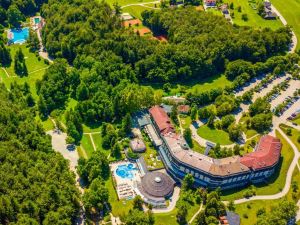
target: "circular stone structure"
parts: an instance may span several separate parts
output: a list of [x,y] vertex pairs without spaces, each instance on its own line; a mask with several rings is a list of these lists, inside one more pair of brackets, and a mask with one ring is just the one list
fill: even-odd
[[170,196],[173,192],[175,183],[173,179],[171,177],[164,173],[158,172],[147,172],[141,179],[141,186],[142,192],[146,193],[149,196],[157,198],[164,198]]

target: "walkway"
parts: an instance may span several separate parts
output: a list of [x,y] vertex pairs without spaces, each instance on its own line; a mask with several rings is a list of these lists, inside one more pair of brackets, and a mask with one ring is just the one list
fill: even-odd
[[294,158],[289,168],[286,176],[286,180],[285,185],[281,192],[278,193],[273,195],[262,195],[254,196],[250,198],[246,198],[240,199],[234,201],[235,204],[239,204],[255,200],[272,200],[279,199],[285,196],[288,192],[290,188],[291,184],[292,177],[295,167],[297,166],[300,155],[300,154],[297,148],[294,144],[280,128],[278,130],[279,132],[289,144],[292,148],[294,152]]
[[201,203],[199,210],[195,213],[188,223],[188,224],[192,224],[192,223],[200,212],[201,212],[203,207],[203,203]]
[[152,211],[154,213],[168,213],[174,210],[176,206],[176,204],[180,196],[180,188],[176,186],[174,189],[173,195],[172,196],[172,200],[167,208],[153,208]]
[[1,68],[5,73],[7,77],[10,77],[8,73],[5,68],[1,67]]

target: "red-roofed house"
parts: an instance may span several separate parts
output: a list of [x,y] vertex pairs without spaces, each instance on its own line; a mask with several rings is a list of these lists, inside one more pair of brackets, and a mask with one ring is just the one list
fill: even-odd
[[151,108],[150,108],[149,112],[159,130],[161,134],[166,134],[171,132],[175,132],[175,130],[170,120],[170,119],[165,111],[159,106],[155,106]]
[[217,0],[205,0],[205,5],[208,7],[215,7],[216,5]]
[[188,105],[179,105],[177,109],[178,109],[178,113],[183,114],[188,114],[190,110],[190,106]]
[[257,170],[264,169],[268,167],[271,167],[278,163],[280,157],[281,149],[281,143],[279,139],[271,136],[269,135],[264,135],[260,140],[254,152],[247,154],[241,158],[240,162],[253,170]]

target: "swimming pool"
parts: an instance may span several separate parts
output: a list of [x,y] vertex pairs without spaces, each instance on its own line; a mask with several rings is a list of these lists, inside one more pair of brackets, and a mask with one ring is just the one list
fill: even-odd
[[35,17],[34,19],[34,23],[35,25],[40,23],[40,18],[39,17]]
[[20,29],[11,29],[10,32],[12,34],[9,38],[10,41],[16,44],[21,44],[25,43],[29,36],[29,29],[27,26],[26,28]]
[[132,179],[134,176],[133,170],[134,171],[138,169],[131,163],[127,164],[123,164],[118,166],[116,170],[116,174],[120,177],[124,179]]

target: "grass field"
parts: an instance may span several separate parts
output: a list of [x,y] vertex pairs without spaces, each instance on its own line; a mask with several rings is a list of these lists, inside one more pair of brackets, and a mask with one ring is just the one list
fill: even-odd
[[300,143],[298,141],[298,137],[300,137],[300,131],[297,130],[293,128],[283,124],[281,124],[280,127],[286,134],[286,130],[289,128],[290,128],[292,132],[290,136],[288,136],[292,141],[295,145],[297,148],[299,152],[300,150]]
[[[277,167],[276,168],[274,175],[269,179],[267,183],[264,183],[255,185],[256,189],[256,195],[270,195],[275,194],[281,191],[285,184],[286,180],[286,175],[289,167],[293,159],[294,155],[293,149],[291,147],[287,142],[280,134],[277,130],[276,132],[276,136],[280,139],[283,146],[281,152],[281,157]],[[243,189],[235,190],[224,191],[222,194],[222,200],[234,200],[238,199],[243,198],[243,195],[246,189],[244,187]]]
[[119,2],[117,3],[121,6],[123,6],[131,4],[141,4],[149,2],[153,2],[155,0],[106,0],[106,2],[112,6],[113,6],[114,3]]
[[226,132],[222,130],[214,129],[211,128],[206,125],[202,125],[197,131],[198,135],[203,138],[207,140],[211,141],[215,143],[219,143],[221,145],[229,145],[233,143],[229,138],[229,134]]
[[9,68],[5,68],[9,76],[8,78],[6,74],[5,74],[3,70],[2,69],[0,73],[1,79],[1,80],[9,89],[11,83],[15,81],[20,84],[27,82],[29,85],[34,98],[37,99],[36,88],[35,84],[37,79],[41,79],[45,71],[45,70],[48,66],[49,65],[45,64],[43,60],[38,60],[38,57],[33,53],[29,52],[29,49],[24,45],[10,45],[9,48],[11,53],[12,59],[14,59],[15,53],[18,49],[19,48],[21,48],[23,53],[24,53],[26,65],[27,65],[28,73],[29,73],[27,77],[23,77],[21,78],[17,76],[14,72],[14,60],[12,63]]
[[190,116],[183,115],[179,115],[180,122],[183,129],[189,128],[191,124],[192,123],[191,118]]
[[133,5],[135,6],[131,6],[123,8],[123,12],[126,13],[128,13],[134,17],[140,19],[142,19],[141,13],[146,10],[149,9],[147,10],[152,10],[148,8],[143,6],[137,5]]
[[[269,200],[259,201],[261,200],[256,201],[252,201],[248,203],[244,203],[242,204],[236,205],[236,212],[240,215],[241,219],[241,224],[244,225],[252,225],[256,223],[257,219],[256,213],[258,209],[260,209],[264,207],[266,209],[267,213],[271,211],[271,207],[280,204],[280,202],[284,199],[291,201],[293,201],[292,194],[293,193],[291,189],[290,189],[288,193],[284,198],[275,200]],[[298,168],[296,167],[293,173],[292,180],[292,182],[297,182],[300,187],[300,173]],[[299,199],[299,192],[297,198]],[[248,218],[245,218],[247,214]]]
[[90,157],[94,151],[94,149],[89,135],[85,134],[84,134],[81,141],[81,144],[85,151],[88,157]]
[[300,125],[300,114],[292,121],[295,123],[299,125]]
[[293,29],[298,39],[297,51],[298,50],[300,50],[300,46],[299,42],[300,38],[300,1],[298,0],[283,0],[285,1],[279,0],[271,0],[272,3],[276,8],[282,15],[286,20],[288,24],[288,25],[292,26]]
[[[224,3],[228,3],[229,5],[232,1],[234,5],[234,10],[230,10],[231,14],[233,11],[234,15],[233,22],[238,25],[243,26],[249,26],[259,28],[264,28],[268,27],[272,29],[276,29],[282,27],[283,25],[279,19],[273,20],[267,20],[263,19],[259,14],[258,16],[257,10],[252,8],[252,5],[256,7],[256,1],[254,0],[250,1],[246,0],[224,0]],[[247,14],[248,18],[248,20],[246,21],[242,20],[242,14]],[[239,11],[237,10],[240,5],[241,7],[241,12],[237,12]]]
[[150,86],[156,90],[158,92],[162,93],[163,96],[172,96],[178,94],[182,95],[189,92],[194,93],[200,93],[206,91],[208,91],[215,88],[223,88],[232,83],[224,76],[226,75],[216,75],[201,80],[197,80],[193,79],[188,82],[181,82],[180,84],[176,83],[172,83],[170,91],[167,92],[163,90],[163,88],[162,84],[154,83],[144,83],[144,86]]
[[115,216],[124,217],[127,213],[128,215],[129,210],[132,209],[132,200],[123,200],[119,201],[118,198],[116,191],[113,185],[113,181],[111,175],[109,179],[109,180],[106,181],[105,184],[109,191],[109,202],[111,206],[112,210],[112,214]]

